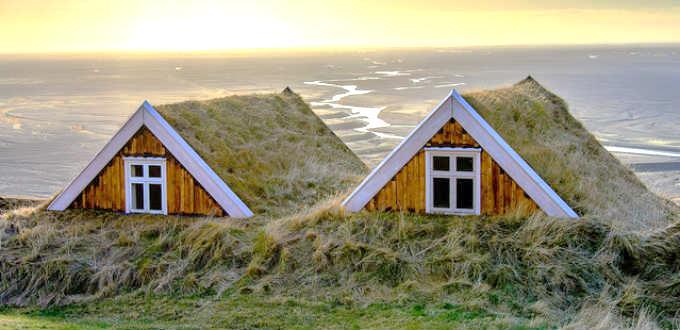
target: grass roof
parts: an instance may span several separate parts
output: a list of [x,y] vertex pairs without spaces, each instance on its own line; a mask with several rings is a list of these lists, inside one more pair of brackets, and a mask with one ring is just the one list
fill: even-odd
[[567,104],[560,98],[546,89],[533,79],[529,77],[515,85],[505,88],[468,93],[463,96],[566,202],[579,214],[607,219],[627,229],[652,228],[667,225],[677,210],[675,205],[649,191],[639,180],[632,171],[614,157],[569,113]]
[[331,131],[298,95],[288,89],[279,94],[241,95],[202,101],[192,101],[156,106],[160,113],[249,207],[256,214],[280,215],[310,206],[319,200],[335,193],[346,190],[358,182],[367,171],[365,164]]
[[[300,96],[287,89],[279,94],[241,95],[203,101],[189,101],[155,107],[256,214],[279,216],[292,213],[311,206],[322,199],[354,187],[367,172],[365,165],[313,112]],[[573,209],[581,215],[607,219],[625,229],[642,229],[666,226],[677,213],[677,206],[649,191],[628,168],[611,155],[569,112],[567,103],[529,77],[517,84],[504,88],[466,93],[464,97]]]

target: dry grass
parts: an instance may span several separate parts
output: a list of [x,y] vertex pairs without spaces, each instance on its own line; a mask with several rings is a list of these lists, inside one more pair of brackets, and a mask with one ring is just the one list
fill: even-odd
[[0,197],[0,213],[8,211],[16,211],[17,209],[26,208],[31,209],[44,203],[45,201],[41,200],[25,198],[18,198]]
[[312,111],[298,95],[289,91],[278,94],[235,96],[205,101],[192,101],[158,106],[157,109],[255,213],[276,216],[293,213],[300,208],[308,207],[336,192],[344,190],[356,184],[368,171],[365,165]]
[[[267,301],[293,301],[362,310],[367,306],[415,306],[404,319],[421,318],[427,305],[443,305],[445,317],[479,319],[470,327],[504,324],[509,327],[529,319],[536,328],[546,324],[569,329],[592,328],[648,329],[677,327],[680,307],[680,224],[674,207],[648,192],[633,175],[605,151],[567,112],[563,102],[529,79],[508,89],[465,96],[560,194],[584,216],[578,221],[565,221],[537,215],[528,218],[512,215],[489,217],[428,216],[396,213],[346,213],[340,204],[341,196],[366,168],[314,117],[295,94],[239,97],[158,107],[209,162],[219,164],[220,174],[260,215],[248,220],[121,215],[94,211],[47,212],[40,208],[23,207],[0,215],[0,306],[54,306],[128,297],[128,303],[153,306],[157,298],[167,301],[208,296],[216,298],[211,304],[176,306],[189,321],[194,313],[221,313],[220,307],[244,298],[269,313]],[[188,127],[194,120],[210,121],[214,124]],[[261,133],[280,130],[282,139]],[[127,309],[113,304],[104,311]],[[249,124],[258,129],[244,135]],[[267,163],[257,154],[268,153]],[[295,123],[283,128],[280,122]],[[347,152],[349,158],[335,158]]]
[[[345,214],[336,198],[300,214],[269,221],[264,218],[255,221],[147,216],[122,217],[111,213],[89,211],[10,213],[0,217],[2,253],[0,257],[0,303],[7,305],[58,305],[87,302],[128,292],[185,297],[195,295],[262,295],[353,306],[364,306],[377,303],[449,302],[490,313],[496,318],[534,318],[537,323],[564,324],[576,328],[595,326],[644,329],[658,323],[666,327],[676,322],[680,308],[680,224],[649,234],[619,233],[598,219],[589,217],[578,221],[555,220],[537,215],[527,219],[518,217],[480,218],[473,221],[468,217],[424,216],[390,213]],[[605,305],[611,310],[599,311],[592,307]],[[604,315],[607,323],[593,323]]]
[[192,282],[194,270],[226,265],[230,268],[236,270],[247,265],[251,251],[241,240],[246,226],[237,220],[163,217],[149,215],[124,217],[106,212],[85,212],[71,211],[60,213],[38,211],[33,213],[13,212],[2,215],[0,226],[2,248],[0,281],[2,289],[0,300],[2,304],[21,305],[31,304],[48,305],[79,302],[118,294],[122,288],[143,288],[149,292],[167,292],[180,286],[183,292],[191,292],[202,287],[219,287],[228,282],[230,274],[219,272]]
[[610,154],[600,144],[579,122],[570,115],[565,102],[530,77],[510,87],[496,90],[470,93],[464,96],[499,133],[577,213],[610,221],[616,229],[629,230],[645,230],[666,227],[678,213],[677,206],[650,192],[633,173]]
[[654,318],[645,309],[641,309],[633,318],[623,318],[610,306],[601,304],[599,305],[586,305],[577,314],[572,322],[562,327],[565,330],[578,330],[582,329],[601,330],[655,330],[660,328]]

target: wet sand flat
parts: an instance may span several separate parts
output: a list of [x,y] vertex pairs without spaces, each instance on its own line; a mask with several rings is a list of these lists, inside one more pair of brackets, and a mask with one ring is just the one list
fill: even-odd
[[50,196],[60,189],[85,166],[143,100],[158,104],[247,93],[278,92],[288,85],[303,96],[322,119],[370,166],[375,166],[453,87],[463,92],[512,84],[530,74],[569,103],[571,112],[619,159],[630,166],[653,191],[672,199],[680,197],[677,164],[680,160],[680,93],[680,45],[653,46],[506,48],[498,47],[472,48],[459,51],[436,49],[346,52],[317,54],[238,57],[219,55],[200,57],[171,56],[155,58],[117,56],[57,58],[0,58],[0,195]]

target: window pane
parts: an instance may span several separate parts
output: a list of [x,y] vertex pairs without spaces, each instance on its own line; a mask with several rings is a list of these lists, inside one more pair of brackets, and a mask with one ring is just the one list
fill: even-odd
[[471,157],[457,157],[456,160],[457,171],[473,171],[473,158]]
[[149,197],[150,209],[153,210],[158,211],[162,210],[162,198],[161,185],[157,184],[149,184]]
[[132,165],[131,168],[131,176],[134,177],[142,177],[144,176],[143,171],[143,165]]
[[433,156],[433,170],[438,171],[449,171],[450,167],[449,161],[449,157],[443,156]]
[[154,178],[160,178],[161,176],[161,166],[157,165],[149,165],[149,177]]
[[131,195],[132,209],[137,209],[139,210],[144,209],[144,189],[143,184],[134,183],[132,184]]
[[457,203],[456,201],[457,208],[462,209],[473,209],[473,198],[474,194],[473,189],[473,179],[465,179],[460,178],[456,180],[457,189],[456,190],[456,197]]
[[450,178],[433,178],[433,207],[438,208],[450,208]]

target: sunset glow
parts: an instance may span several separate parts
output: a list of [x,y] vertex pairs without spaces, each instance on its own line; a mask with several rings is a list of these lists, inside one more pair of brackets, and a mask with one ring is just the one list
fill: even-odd
[[267,48],[395,47],[548,44],[634,43],[639,42],[680,42],[680,7],[669,1],[648,2],[642,5],[605,1],[593,6],[584,1],[548,1],[541,5],[530,5],[525,1],[504,2],[494,1],[474,5],[435,0],[425,1],[281,1],[266,0],[254,1],[138,1],[18,0],[0,0],[0,53],[38,52],[119,51],[180,51]]

